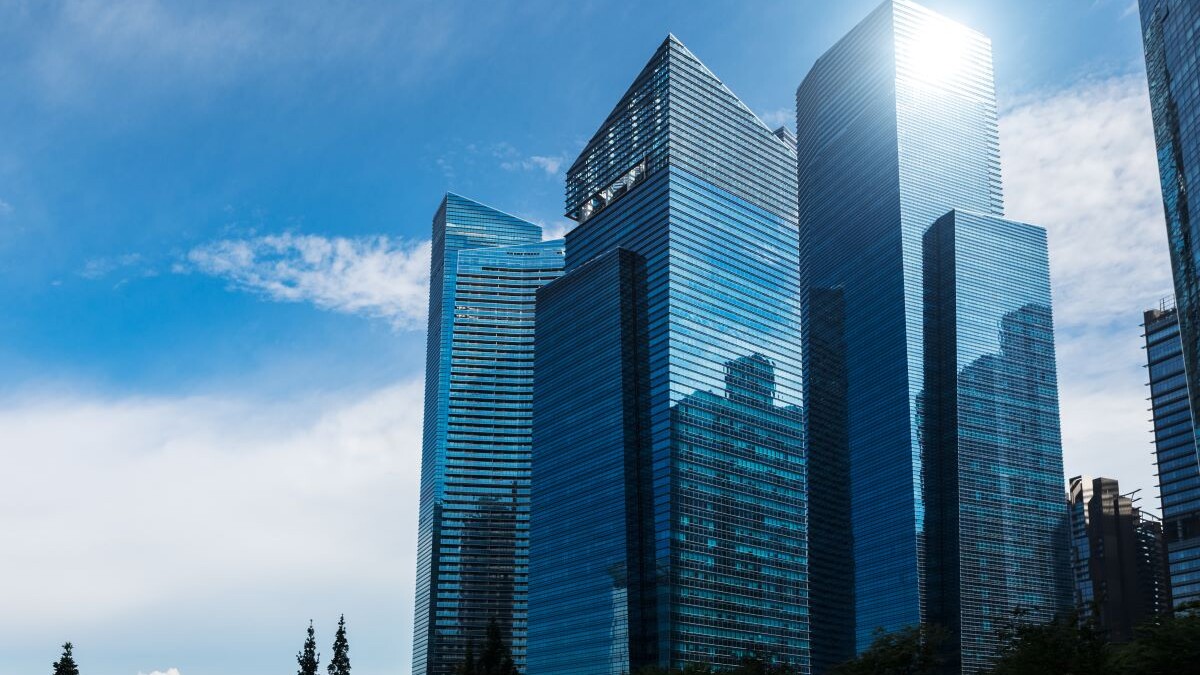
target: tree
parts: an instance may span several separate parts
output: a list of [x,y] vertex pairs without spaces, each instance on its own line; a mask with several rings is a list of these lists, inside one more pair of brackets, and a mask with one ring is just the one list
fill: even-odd
[[1200,615],[1177,611],[1173,617],[1162,617],[1144,624],[1136,629],[1134,640],[1125,646],[1115,649],[1112,660],[1114,665],[1113,672],[1127,675],[1160,674],[1193,672],[1200,660]]
[[520,675],[513,661],[509,647],[504,641],[498,622],[494,618],[489,621],[484,648],[477,661],[475,675]]
[[63,651],[59,660],[53,664],[53,675],[79,675],[79,671],[72,654],[73,646],[71,642],[65,642],[62,647]]
[[340,615],[338,626],[333,645],[333,652],[327,668],[328,675],[350,675],[351,668],[348,653],[348,644],[345,627],[344,615]]
[[938,627],[915,626],[889,633],[879,630],[871,646],[856,658],[834,668],[833,675],[933,675],[939,672],[943,662],[939,652],[945,640],[945,632]]
[[456,675],[477,675],[475,668],[475,660],[473,643],[469,643],[466,648],[463,662],[456,668]]
[[317,675],[319,663],[319,655],[316,651],[315,633],[311,619],[310,624],[307,630],[307,636],[302,651],[297,655],[297,659],[299,666],[298,675]]
[[1042,624],[1022,623],[1018,612],[1012,624],[1001,631],[1002,650],[993,670],[993,675],[1041,675],[1045,673],[1055,673],[1063,675],[1109,675],[1115,673],[1110,664],[1110,653],[1105,632],[1090,619],[1082,620],[1075,614],[1066,615],[1050,623]]

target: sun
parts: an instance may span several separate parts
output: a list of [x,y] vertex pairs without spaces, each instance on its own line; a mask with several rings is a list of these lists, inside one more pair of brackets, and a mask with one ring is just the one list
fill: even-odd
[[951,80],[963,67],[968,57],[969,39],[968,31],[962,26],[954,22],[929,16],[916,31],[911,38],[908,51],[908,65],[914,77],[932,84],[942,84]]

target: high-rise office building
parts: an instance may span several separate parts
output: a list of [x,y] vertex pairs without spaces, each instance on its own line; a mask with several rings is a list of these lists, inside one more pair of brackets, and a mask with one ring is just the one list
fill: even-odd
[[[811,529],[813,656],[818,673],[869,645],[878,629],[890,631],[925,622],[944,622],[953,630],[963,672],[974,672],[986,658],[995,617],[1021,606],[1038,619],[1070,606],[1066,523],[1045,242],[1041,229],[1003,220],[998,135],[989,39],[907,0],[888,0],[817,60],[797,91],[797,137],[806,407],[812,464],[810,502],[841,516]],[[1007,381],[1022,392],[1012,406],[988,379]],[[971,596],[974,587],[1007,589],[993,602]],[[992,515],[1000,519],[989,533],[973,532],[973,524]],[[971,425],[989,422],[1002,426],[981,439]],[[1035,568],[1018,560],[1031,551],[1043,565]],[[967,285],[964,279],[982,280],[986,286]]]
[[566,212],[580,223],[568,236],[566,274],[539,291],[535,377],[528,674],[620,674],[650,664],[678,666],[695,662],[728,666],[751,654],[808,669],[806,468],[800,405],[799,316],[794,147],[786,134],[772,132],[673,35],[658,49],[568,171]]
[[936,221],[925,234],[924,387],[916,402],[922,455],[924,621],[949,628],[950,653],[964,673],[985,672],[1000,651],[1000,630],[1021,609],[1027,622],[1048,622],[1070,606],[1068,521],[1062,499],[1063,471],[1047,242],[1044,228],[955,210]]
[[482,647],[489,622],[496,621],[519,666],[524,663],[525,651],[534,312],[536,289],[561,274],[564,260],[562,241],[542,242],[538,226],[454,194],[447,194],[434,217],[426,364],[426,387],[418,542],[413,675],[454,675],[469,644]]
[[1160,523],[1135,505],[1132,497],[1121,493],[1118,482],[1112,479],[1077,476],[1070,480],[1069,495],[1073,543],[1077,609],[1082,617],[1090,618],[1116,643],[1132,639],[1134,629],[1144,622],[1170,612],[1171,606],[1166,570],[1166,556]]
[[[1139,0],[1144,48],[1162,194],[1165,213],[1182,349],[1183,367],[1191,392],[1200,392],[1200,234],[1200,211],[1196,204],[1196,194],[1200,181],[1200,3],[1190,0]],[[1192,419],[1200,417],[1200,395],[1190,402]]]
[[1163,537],[1166,542],[1171,595],[1175,605],[1200,602],[1200,462],[1197,457],[1196,437],[1189,395],[1189,383],[1185,374],[1185,360],[1178,311],[1169,300],[1164,300],[1159,306],[1144,313],[1144,328],[1161,505]]

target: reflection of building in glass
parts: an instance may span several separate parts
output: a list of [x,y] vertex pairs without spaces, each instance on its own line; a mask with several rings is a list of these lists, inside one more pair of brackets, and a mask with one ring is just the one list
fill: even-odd
[[925,319],[925,390],[919,399],[923,461],[926,621],[950,629],[951,651],[965,674],[985,671],[999,651],[999,631],[1019,609],[1028,622],[1045,622],[1071,607],[1067,512],[1062,498],[1063,475],[1048,259],[1044,229],[983,215],[953,211],[939,219],[926,233],[924,245]]
[[1161,506],[1163,535],[1168,553],[1171,595],[1175,606],[1200,601],[1200,462],[1197,457],[1196,437],[1180,332],[1179,311],[1166,300],[1157,308],[1144,312],[1144,326]]
[[1078,476],[1071,479],[1068,492],[1068,507],[1070,523],[1072,573],[1074,606],[1081,620],[1094,618],[1095,592],[1091,567],[1091,540],[1088,527],[1089,521],[1089,507],[1093,494],[1093,480],[1088,476]]
[[[828,517],[815,518],[810,534],[812,557],[813,661],[818,673],[868,647],[879,629],[893,631],[940,617],[962,629],[964,669],[974,672],[974,640],[993,605],[958,594],[956,577],[970,561],[927,559],[925,536],[930,494],[920,433],[921,392],[928,391],[924,236],[934,223],[955,208],[999,218],[1003,213],[997,123],[990,42],[986,36],[954,23],[907,0],[887,0],[817,60],[797,91],[797,148],[807,426],[812,461],[810,501]],[[1028,489],[1036,491],[1027,514],[1019,509],[1009,525],[1034,528],[1040,542],[1065,520],[1057,429],[1057,401],[1038,392],[1027,411],[1046,418],[1023,422],[1031,434],[1047,434],[1030,453],[1048,462]],[[1001,315],[1034,303],[1049,307],[1049,294],[1035,301],[1019,294],[1049,286],[1044,264],[1031,279],[1016,277],[1004,266],[993,277],[997,298],[981,291],[959,300],[960,316],[988,317],[987,340],[995,344]],[[1012,440],[996,438],[991,449],[1003,455],[994,461],[981,454],[976,465],[982,486],[1016,490],[1012,477],[989,479],[985,471],[1013,471]],[[1036,591],[1026,597],[1047,603],[1036,612],[1040,617],[1060,608],[1063,594]],[[1056,584],[1064,553],[1028,582]],[[975,534],[965,530],[959,543],[936,542],[947,551],[972,551]],[[990,509],[965,492],[961,513],[972,518]],[[1050,359],[1027,377],[1055,377],[1052,350]],[[1004,491],[990,495],[997,505],[1022,504],[1020,499]],[[986,255],[963,264],[994,264]],[[1044,250],[1021,253],[1044,261]],[[964,375],[982,374],[986,361]],[[997,414],[1017,413],[1002,405]],[[999,343],[988,353],[1002,355]]]
[[488,621],[496,618],[517,662],[523,664],[527,581],[529,473],[532,379],[534,298],[538,287],[562,274],[563,242],[541,242],[540,227],[453,194],[447,194],[434,219],[431,275],[413,665],[414,675],[449,675],[455,672],[469,643],[483,644]]
[[1071,479],[1069,508],[1071,513],[1076,591],[1076,605],[1082,616],[1091,618],[1106,631],[1113,642],[1123,642],[1133,638],[1133,629],[1147,620],[1169,613],[1171,607],[1166,570],[1166,557],[1160,522],[1134,506],[1130,496],[1121,494],[1117,480],[1080,476]]
[[[1200,66],[1200,3],[1193,0],[1139,0],[1146,65],[1161,185],[1173,274],[1182,352],[1183,369],[1191,392],[1200,392],[1200,212],[1197,208],[1196,194],[1200,184]],[[1193,587],[1182,594],[1175,592],[1175,602],[1200,599],[1200,567],[1196,567],[1191,577],[1184,583]],[[1200,395],[1190,402],[1192,419],[1200,418],[1200,399]],[[1162,499],[1168,499],[1165,488]]]
[[[672,35],[660,47],[568,171],[566,212],[581,222],[567,237],[567,273],[539,292],[531,532],[529,674],[614,673],[625,667],[703,663],[729,667],[751,651],[808,669],[808,631],[805,479],[800,403],[799,320],[794,148],[786,134],[774,134]],[[613,612],[615,564],[626,577],[625,618]],[[629,646],[614,652],[613,640],[625,620]]]

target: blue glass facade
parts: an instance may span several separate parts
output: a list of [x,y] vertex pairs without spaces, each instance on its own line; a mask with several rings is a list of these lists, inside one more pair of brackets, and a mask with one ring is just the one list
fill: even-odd
[[918,397],[919,430],[923,455],[926,622],[950,628],[951,652],[963,674],[985,672],[1000,650],[1000,631],[1020,609],[1026,621],[1044,623],[1071,607],[1067,512],[1063,499],[1063,471],[1047,245],[1043,228],[954,210],[937,221],[925,234],[925,390]]
[[1070,520],[1071,536],[1072,571],[1073,595],[1074,606],[1081,619],[1093,618],[1095,597],[1091,569],[1091,548],[1089,536],[1089,504],[1092,498],[1093,480],[1090,476],[1078,476],[1072,478],[1069,484],[1068,499],[1068,511]]
[[[930,486],[920,435],[927,362],[926,235],[933,223],[955,209],[1002,231],[1002,202],[997,117],[989,39],[907,0],[887,0],[816,61],[797,91],[797,145],[805,374],[810,455],[813,459],[810,499],[834,516],[825,526],[814,525],[810,537],[813,577],[813,659],[818,673],[869,646],[879,628],[888,631],[929,621],[932,601],[958,597],[958,589],[929,588],[931,570],[940,584],[966,565],[970,542],[964,534],[957,545],[961,559],[927,560],[927,501],[943,498],[938,482]],[[1030,588],[1053,576],[1054,584],[1067,579],[1061,457],[1045,471],[1057,474],[1053,499],[1032,504],[1046,513],[1021,515],[1001,508],[1015,527],[1052,527],[1063,539],[1056,565],[1046,567]],[[996,294],[1032,292],[1029,279],[1004,274],[994,280]],[[1028,412],[1049,415],[1037,432],[1057,433],[1057,402],[1038,401]],[[1050,601],[1050,611],[1062,609],[1070,590],[1043,595],[1031,590],[1027,598]],[[985,304],[963,310],[990,317],[994,300],[980,293],[971,300]],[[1010,507],[1022,504],[1020,496],[1002,493],[988,497]],[[1026,261],[1046,279],[1042,255]],[[990,265],[983,253],[961,264]],[[1005,574],[1006,581],[1025,588],[1015,574]],[[998,324],[992,326],[991,343],[999,341]],[[1048,346],[1050,377],[1053,372],[1052,340]],[[1002,471],[1000,458],[991,467]]]
[[1200,601],[1200,463],[1197,459],[1196,437],[1189,395],[1189,384],[1185,375],[1183,342],[1181,338],[1179,311],[1165,301],[1159,308],[1144,312],[1144,325],[1157,464],[1161,503],[1163,537],[1166,543],[1171,596],[1175,605]]
[[[674,37],[667,38],[567,173],[567,213],[581,222],[567,237],[567,274],[541,291],[537,335],[530,617],[529,674],[616,673],[648,664],[680,666],[693,661],[731,666],[750,653],[808,668],[806,471],[800,405],[799,316],[794,147],[784,135],[775,135]],[[637,355],[618,376],[612,360],[617,353]],[[609,384],[588,384],[598,368],[611,372]],[[617,310],[638,318],[618,331]],[[566,418],[578,420],[563,433],[551,431]],[[629,554],[615,542],[636,542]]]
[[[1172,268],[1184,366],[1191,392],[1200,392],[1200,243],[1200,216],[1192,198],[1200,181],[1200,4],[1192,0],[1139,0],[1149,89]],[[1193,397],[1191,408],[1193,418],[1200,417],[1200,397]]]
[[454,194],[447,194],[434,218],[418,543],[413,666],[414,675],[453,675],[470,643],[482,646],[488,622],[495,618],[512,647],[516,662],[524,664],[525,649],[534,313],[536,289],[561,274],[564,262],[563,241],[542,242],[540,227]]

